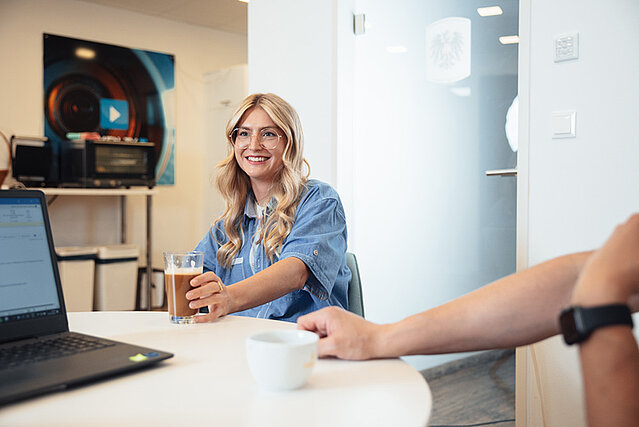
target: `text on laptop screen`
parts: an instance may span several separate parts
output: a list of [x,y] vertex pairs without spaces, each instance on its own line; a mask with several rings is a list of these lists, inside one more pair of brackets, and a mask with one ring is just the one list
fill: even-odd
[[0,322],[29,319],[60,313],[60,306],[45,226],[42,207],[38,198],[9,198],[0,200]]

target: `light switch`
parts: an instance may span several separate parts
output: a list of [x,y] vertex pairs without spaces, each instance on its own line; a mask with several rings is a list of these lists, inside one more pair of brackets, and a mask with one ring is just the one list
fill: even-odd
[[579,55],[579,35],[576,31],[575,33],[565,34],[555,36],[554,41],[554,62],[560,62],[569,60],[578,59]]
[[576,121],[576,111],[561,111],[559,112],[553,112],[551,120],[552,132],[552,138],[571,138],[576,136],[576,131],[575,127]]
[[354,14],[353,17],[353,26],[354,34],[357,35],[361,35],[365,33],[365,14]]

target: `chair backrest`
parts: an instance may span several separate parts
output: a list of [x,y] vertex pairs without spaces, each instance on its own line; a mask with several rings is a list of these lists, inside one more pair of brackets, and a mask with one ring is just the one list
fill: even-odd
[[347,252],[346,255],[346,259],[347,265],[351,272],[352,276],[348,288],[348,295],[349,311],[350,311],[364,318],[364,312],[362,292],[359,270],[356,257],[353,253]]

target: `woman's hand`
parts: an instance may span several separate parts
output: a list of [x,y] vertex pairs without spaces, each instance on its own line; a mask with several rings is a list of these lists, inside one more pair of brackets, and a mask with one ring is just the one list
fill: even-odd
[[206,272],[192,279],[190,283],[194,289],[190,290],[186,295],[187,299],[190,300],[189,307],[193,309],[198,309],[205,306],[209,307],[209,313],[195,316],[193,320],[197,323],[209,322],[218,318],[231,312],[231,297],[226,287],[222,282],[220,278],[212,272]]

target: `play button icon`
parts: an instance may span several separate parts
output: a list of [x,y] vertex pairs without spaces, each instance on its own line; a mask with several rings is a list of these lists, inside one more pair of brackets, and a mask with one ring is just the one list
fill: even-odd
[[124,130],[128,129],[129,115],[128,102],[124,100],[120,100],[103,98],[100,101],[100,127],[104,129],[111,129]]
[[115,122],[121,115],[113,106],[110,106],[109,109],[109,121],[111,122]]

